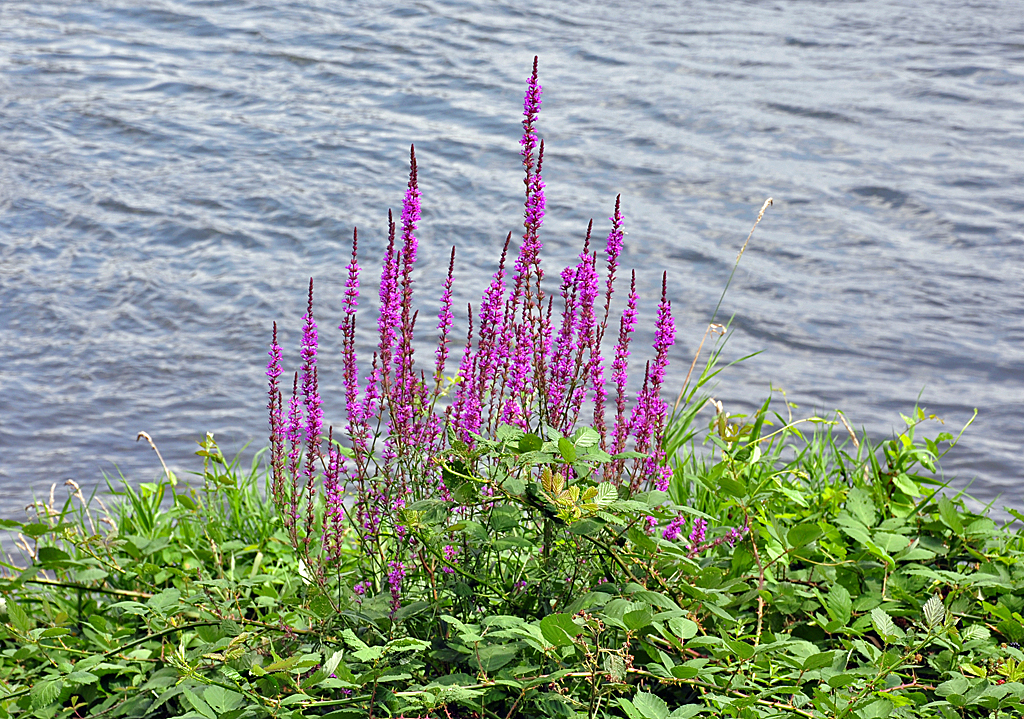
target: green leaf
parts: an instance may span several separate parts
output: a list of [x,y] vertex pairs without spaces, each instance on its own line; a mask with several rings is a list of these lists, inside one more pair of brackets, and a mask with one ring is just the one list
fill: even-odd
[[394,640],[386,645],[386,652],[416,651],[421,651],[431,648],[430,642],[425,641],[410,637],[406,637]]
[[873,541],[881,550],[890,555],[895,554],[905,549],[909,546],[911,539],[904,535],[881,532],[875,532],[873,536]]
[[242,700],[242,695],[236,692],[217,686],[208,686],[203,693],[203,698],[216,713],[223,714],[233,710],[238,707]]
[[791,548],[799,548],[811,543],[820,537],[823,533],[816,523],[805,523],[792,527],[787,534],[787,540]]
[[893,708],[892,702],[886,698],[880,698],[857,710],[857,716],[861,719],[887,719],[891,716]]
[[933,628],[944,623],[946,618],[946,611],[942,601],[939,596],[934,595],[923,605],[922,610],[925,620],[929,628]]
[[803,662],[802,671],[809,671],[829,666],[833,663],[834,657],[834,652],[826,651],[806,657]]
[[719,481],[719,487],[727,494],[737,498],[743,498],[747,492],[747,488],[744,482],[740,479],[727,475],[723,475]]
[[726,642],[732,652],[743,661],[750,659],[754,654],[755,650],[753,646],[745,642],[737,640],[726,640]]
[[874,502],[871,494],[867,491],[859,487],[855,487],[850,489],[847,496],[846,507],[854,517],[855,517],[867,527],[874,527],[876,520],[876,512]]
[[559,451],[565,462],[570,464],[576,461],[577,455],[576,449],[572,442],[568,438],[560,437],[558,441],[558,445]]
[[506,665],[514,659],[518,651],[516,644],[494,644],[479,648],[470,658],[470,664],[479,670],[490,672],[495,671]]
[[40,564],[47,565],[59,565],[67,562],[71,559],[70,555],[62,550],[55,547],[41,547],[38,551],[37,556],[37,560]]
[[78,685],[83,685],[92,683],[98,681],[99,677],[91,672],[83,671],[73,671],[63,678],[66,682]]
[[830,615],[833,619],[841,622],[844,626],[848,624],[852,616],[852,600],[848,591],[842,584],[836,583],[833,586],[828,595],[826,608]]
[[879,607],[875,607],[871,613],[871,621],[874,628],[880,637],[888,643],[902,636],[902,632],[894,623],[889,615]]
[[584,426],[575,433],[573,440],[573,444],[578,448],[587,448],[595,446],[600,443],[600,434],[594,429],[590,427]]
[[548,643],[557,647],[570,646],[574,644],[575,637],[581,632],[580,627],[572,621],[571,615],[565,614],[552,614],[540,619],[540,627],[544,638]]
[[599,508],[604,508],[610,505],[618,499],[618,492],[615,486],[609,482],[602,482],[596,486],[597,494],[593,501]]
[[939,498],[938,505],[941,520],[957,535],[963,536],[964,532],[964,528],[958,512],[953,502],[944,495]]
[[953,695],[962,695],[969,690],[970,684],[966,677],[958,676],[950,680],[942,683],[936,686],[935,692],[938,696],[945,697]]
[[684,640],[688,640],[696,636],[698,629],[698,625],[690,619],[676,617],[669,620],[669,627],[676,636]]
[[905,473],[900,473],[892,479],[894,483],[899,490],[911,497],[919,497],[922,493],[918,485],[911,480],[909,478]]
[[63,688],[63,684],[61,680],[57,679],[38,682],[32,687],[30,694],[31,705],[33,709],[40,709],[48,706],[55,702],[61,695]]
[[520,453],[535,452],[540,451],[543,447],[543,441],[538,435],[530,433],[523,436],[518,443],[518,448]]
[[644,719],[667,719],[669,715],[669,709],[667,703],[662,699],[656,695],[646,692],[638,692],[632,700],[633,705]]
[[[300,655],[295,655],[280,659],[266,666],[261,667],[265,673],[287,672],[301,659]],[[383,647],[372,647],[380,651],[377,656],[383,653]],[[354,655],[359,658],[359,651]],[[359,659],[366,662],[368,660]]]
[[644,606],[628,612],[623,615],[623,622],[629,630],[636,631],[649,625],[654,616],[652,609],[648,606]]
[[7,601],[7,612],[12,624],[17,631],[22,632],[28,632],[31,628],[31,623],[27,614],[20,606],[12,600]]
[[828,685],[833,688],[841,688],[854,683],[858,680],[858,676],[851,674],[839,674],[831,677],[827,680]]
[[178,603],[180,596],[180,591],[174,587],[163,591],[155,595],[147,600],[147,605],[151,608],[158,612],[163,613]]

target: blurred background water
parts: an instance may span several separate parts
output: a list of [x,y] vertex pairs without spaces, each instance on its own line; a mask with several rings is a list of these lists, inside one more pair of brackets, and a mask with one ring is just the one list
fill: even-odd
[[[2,0],[0,21],[0,516],[18,518],[27,502],[72,477],[89,491],[119,471],[134,481],[153,480],[160,465],[135,434],[145,429],[180,475],[198,467],[194,441],[212,430],[228,453],[266,443],[264,365],[272,321],[279,321],[291,366],[295,366],[306,282],[316,277],[327,418],[341,423],[338,321],[352,226],[360,227],[365,297],[372,297],[389,207],[400,208],[410,142],[416,142],[424,207],[417,275],[422,316],[434,315],[451,244],[458,245],[456,307],[480,297],[507,231],[521,231],[520,112],[532,55],[540,54],[548,209],[543,236],[550,278],[577,254],[588,218],[603,238],[616,193],[622,193],[629,235],[623,264],[637,268],[642,307],[635,368],[647,357],[661,273],[666,270],[679,333],[670,385],[681,382],[744,238],[765,198],[776,200],[752,241],[722,310],[736,319],[726,358],[765,351],[725,374],[716,394],[733,413],[759,405],[774,384],[804,415],[838,408],[877,439],[890,435],[918,399],[955,431],[979,408],[979,418],[943,466],[980,500],[1020,506],[1019,461],[1024,424],[1024,16],[1017,1],[810,2],[526,3],[197,0]],[[366,311],[359,349],[369,358],[375,318]]]

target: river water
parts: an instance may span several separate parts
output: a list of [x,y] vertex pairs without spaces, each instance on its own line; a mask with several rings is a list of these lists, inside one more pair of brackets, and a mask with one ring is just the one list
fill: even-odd
[[[71,477],[88,489],[103,485],[103,474],[150,482],[160,466],[137,432],[147,431],[179,474],[198,468],[194,441],[211,430],[229,453],[266,442],[264,368],[271,323],[278,320],[294,367],[307,278],[316,277],[327,419],[341,423],[338,323],[351,229],[358,224],[371,296],[389,208],[401,207],[409,145],[416,143],[424,208],[417,276],[423,317],[435,312],[450,245],[458,245],[456,307],[478,298],[496,264],[501,239],[520,225],[522,181],[518,156],[522,95],[534,53],[540,56],[548,211],[543,236],[549,277],[575,256],[589,217],[604,236],[616,193],[621,193],[629,234],[623,263],[637,269],[642,304],[639,341],[648,345],[661,273],[666,270],[679,333],[670,385],[679,384],[761,203],[775,198],[753,238],[721,310],[736,328],[723,357],[764,353],[724,373],[715,394],[733,413],[758,405],[772,386],[784,390],[796,417],[838,408],[877,439],[889,435],[918,399],[955,431],[978,409],[978,419],[944,464],[946,476],[997,507],[1023,503],[1020,463],[1024,421],[1024,20],[1018,1],[709,2],[508,4],[213,0],[2,0],[0,18],[0,516],[22,517],[24,504]],[[372,350],[374,316],[366,313],[359,342],[365,358]]]

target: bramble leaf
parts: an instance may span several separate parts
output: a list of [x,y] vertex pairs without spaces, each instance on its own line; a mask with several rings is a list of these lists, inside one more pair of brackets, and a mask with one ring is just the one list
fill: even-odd
[[942,601],[937,595],[934,595],[923,605],[922,610],[926,623],[929,628],[933,628],[944,623],[946,618],[946,611]]

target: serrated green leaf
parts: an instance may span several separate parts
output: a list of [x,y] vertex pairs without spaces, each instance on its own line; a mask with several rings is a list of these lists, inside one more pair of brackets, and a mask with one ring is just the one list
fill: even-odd
[[691,620],[685,618],[677,617],[669,620],[668,624],[673,633],[681,639],[688,640],[696,636],[698,629],[698,625]]
[[868,528],[873,527],[875,524],[877,515],[872,495],[864,489],[859,487],[855,487],[850,489],[847,496],[846,507],[849,512]]
[[646,692],[641,691],[636,694],[632,701],[633,705],[644,719],[667,719],[669,715],[669,708],[666,702],[656,695]]
[[877,633],[888,643],[902,636],[902,632],[896,626],[889,615],[880,607],[876,607],[871,612],[871,619],[872,625]]
[[843,626],[848,624],[852,616],[852,600],[848,590],[841,584],[835,583],[828,594],[826,608],[832,618],[837,621],[841,622]]
[[943,495],[938,499],[938,506],[941,520],[956,534],[961,537],[964,533],[964,528],[955,505],[950,499]]
[[32,686],[30,693],[30,701],[33,709],[40,709],[48,706],[57,701],[61,694],[63,689],[63,682],[59,679],[54,679],[38,682]]
[[953,695],[962,695],[969,690],[970,684],[966,677],[961,676],[957,676],[952,679],[937,685],[934,692],[939,696],[946,697]]
[[207,719],[218,719],[217,715],[211,707],[201,698],[186,686],[183,690],[183,694],[186,700],[195,710],[198,713]]
[[839,674],[831,677],[827,680],[828,685],[833,688],[841,688],[854,683],[858,680],[858,677],[852,674]]
[[22,607],[12,600],[7,601],[7,612],[13,626],[20,632],[28,632],[31,628],[31,623],[27,614]]
[[558,446],[559,452],[566,463],[570,464],[576,461],[577,457],[576,449],[572,441],[564,437],[560,437],[558,440]]
[[933,595],[922,607],[923,616],[928,627],[933,628],[944,623],[946,618],[946,611],[942,601],[937,595]]
[[636,631],[649,625],[653,617],[653,610],[648,606],[644,606],[626,613],[622,617],[623,622],[629,630]]
[[209,686],[204,689],[203,698],[217,714],[223,714],[233,710],[241,703],[243,696],[237,692],[229,690],[219,686]]
[[834,652],[828,651],[815,654],[809,656],[804,659],[802,666],[802,671],[809,671],[829,666],[833,663],[834,657]]
[[588,448],[597,445],[600,441],[600,435],[597,431],[590,427],[585,426],[579,429],[576,433],[573,439],[573,444],[578,448]]
[[813,523],[806,523],[791,527],[787,534],[787,541],[790,548],[799,548],[811,543],[821,536],[822,532],[818,525]]

